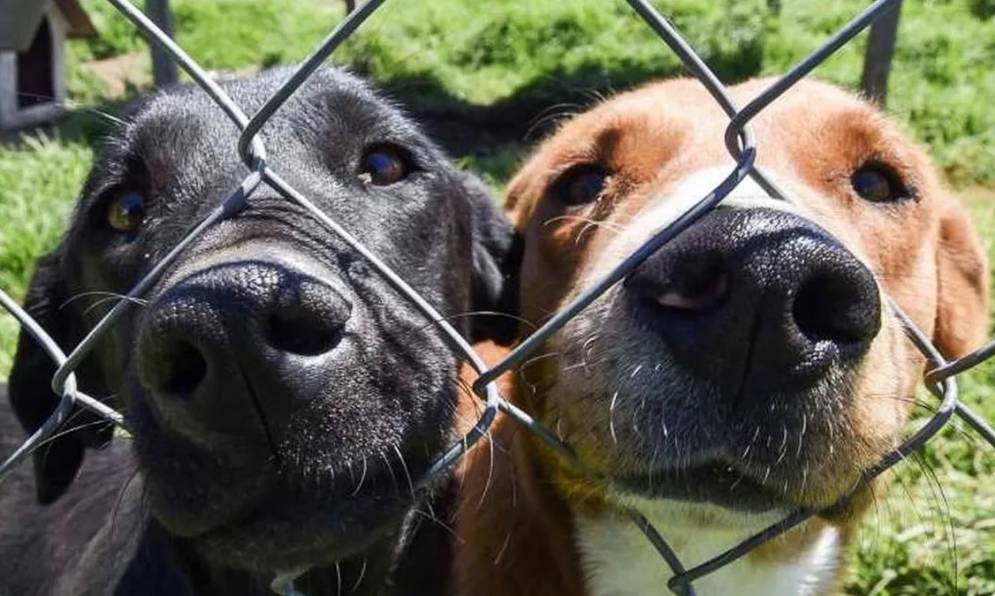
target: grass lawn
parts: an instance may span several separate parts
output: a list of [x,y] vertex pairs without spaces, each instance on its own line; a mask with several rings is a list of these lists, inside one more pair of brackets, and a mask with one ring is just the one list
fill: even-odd
[[[333,59],[377,79],[405,104],[432,114],[472,115],[502,110],[522,126],[481,145],[457,149],[460,164],[480,172],[499,190],[534,139],[523,132],[549,108],[576,112],[599,94],[681,72],[678,63],[623,2],[603,0],[474,2],[453,0],[408,0],[388,2]],[[860,533],[857,568],[846,590],[854,594],[995,594],[995,452],[953,427],[923,453],[900,467],[895,487],[880,502]],[[995,263],[995,67],[995,4],[990,0],[907,0],[903,10],[899,46],[890,88],[889,109],[929,150],[971,207]],[[0,287],[20,298],[33,260],[55,243],[108,122],[93,109],[113,112],[148,83],[148,62],[143,41],[111,7],[97,0],[84,0],[102,34],[99,39],[71,44],[70,85],[75,110],[61,126],[0,147]],[[858,0],[823,2],[784,0],[779,14],[770,11],[767,0],[661,0],[657,2],[726,81],[782,72],[868,3]],[[173,0],[179,43],[211,70],[240,71],[301,60],[342,15],[341,4],[332,0]],[[986,365],[966,375],[961,385],[964,400],[995,421],[995,365]],[[816,75],[850,87],[860,80],[863,37],[821,66]],[[7,375],[17,329],[10,317],[0,316],[0,380]]]

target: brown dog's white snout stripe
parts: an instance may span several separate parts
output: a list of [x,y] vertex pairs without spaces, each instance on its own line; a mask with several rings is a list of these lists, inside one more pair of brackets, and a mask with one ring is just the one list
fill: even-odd
[[[806,219],[811,219],[802,206],[797,203],[790,194],[784,199],[771,197],[751,178],[747,177],[740,182],[733,191],[720,202],[716,208],[739,209],[764,208],[793,214]],[[685,209],[688,202],[693,205],[718,185],[728,174],[728,167],[716,167],[698,171],[682,179],[660,202],[675,202]],[[664,222],[657,222],[662,225],[669,225],[674,219]],[[764,174],[770,176],[769,171]]]

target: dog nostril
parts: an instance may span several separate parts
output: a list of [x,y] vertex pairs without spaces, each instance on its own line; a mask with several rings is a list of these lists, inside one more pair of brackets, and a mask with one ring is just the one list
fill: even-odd
[[723,263],[717,255],[703,254],[689,257],[677,265],[676,270],[667,283],[660,288],[655,297],[656,304],[670,309],[700,313],[709,311],[717,307],[727,295],[730,285],[729,276]]
[[201,351],[191,343],[183,341],[176,344],[171,351],[171,355],[164,363],[165,373],[162,388],[167,392],[174,395],[189,396],[193,394],[196,389],[207,375],[207,363]]
[[792,308],[793,319],[799,331],[808,339],[813,342],[828,340],[838,344],[853,344],[862,343],[873,338],[878,328],[877,299],[872,300],[858,283],[852,283],[844,276],[818,275],[805,281],[796,295]]
[[271,346],[282,351],[304,356],[314,356],[329,352],[338,344],[342,334],[342,326],[338,321],[332,320],[301,305],[281,308],[269,316],[266,328],[266,339]]

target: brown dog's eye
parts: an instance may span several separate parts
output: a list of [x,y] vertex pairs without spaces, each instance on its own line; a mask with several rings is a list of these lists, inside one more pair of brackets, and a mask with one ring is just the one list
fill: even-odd
[[144,222],[145,216],[145,202],[143,197],[135,192],[126,192],[115,198],[108,207],[106,217],[108,225],[115,231],[133,233],[140,229]]
[[586,165],[584,166],[576,167],[566,172],[554,185],[554,192],[566,206],[572,206],[590,203],[598,199],[604,190],[607,183],[608,174],[598,166]]
[[380,186],[393,184],[407,177],[410,171],[409,166],[401,152],[397,148],[386,146],[380,146],[367,151],[361,159],[360,168],[360,178],[365,182]]
[[897,175],[891,169],[875,164],[862,166],[851,174],[851,184],[856,193],[862,198],[868,201],[880,203],[897,201],[908,197],[908,192]]

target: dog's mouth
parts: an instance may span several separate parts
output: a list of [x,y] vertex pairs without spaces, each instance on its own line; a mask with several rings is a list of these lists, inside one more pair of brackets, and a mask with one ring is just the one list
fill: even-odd
[[[626,392],[624,382],[599,403],[601,407],[593,416],[589,410],[579,418],[571,417],[567,442],[579,445],[582,459],[606,476],[616,490],[644,498],[711,504],[732,510],[751,512],[800,508],[823,509],[849,494],[865,470],[892,447],[900,434],[882,434],[863,444],[861,430],[852,422],[854,403],[862,403],[861,397],[837,379],[827,378],[825,385],[798,392],[766,394],[763,402],[747,391],[737,408],[726,408],[715,400],[716,394],[695,385],[685,386],[685,392],[662,394]],[[667,385],[662,379],[646,386]],[[614,454],[606,461],[602,454],[606,452]]]
[[[390,539],[410,509],[435,486],[426,476],[428,468],[453,438],[448,421],[452,403],[444,390],[411,415],[375,418],[377,426],[366,432],[353,432],[372,422],[356,419],[354,410],[345,409],[338,389],[334,394],[313,401],[290,420],[282,440],[230,439],[205,446],[184,439],[154,423],[152,416],[134,416],[137,425],[134,439],[150,499],[151,511],[169,532],[191,541],[206,558],[231,568],[268,571],[321,566],[343,560]],[[137,410],[141,410],[141,400],[135,400]]]
[[[700,336],[706,312],[696,318],[671,316],[666,320],[638,316],[624,288],[605,300],[601,309],[570,322],[550,348],[562,356],[536,368],[535,379],[549,405],[543,421],[554,425],[587,466],[609,480],[609,489],[641,498],[710,504],[734,511],[755,512],[801,508],[820,510],[832,506],[852,492],[866,471],[898,443],[908,416],[901,399],[912,377],[898,364],[907,361],[891,340],[902,332],[897,325],[872,326],[859,351],[838,336],[833,357],[823,357],[821,335],[809,336],[767,312],[751,313],[746,322],[734,321],[744,335],[725,338],[726,325],[713,324],[707,343]],[[777,316],[800,317],[795,310],[778,309]]]
[[[668,362],[666,354],[645,346],[621,352],[622,366],[614,359],[584,367],[557,366],[556,381],[543,388],[550,403],[560,403],[577,396],[574,407],[560,410],[562,437],[576,449],[583,462],[606,478],[614,491],[640,498],[710,504],[745,513],[801,508],[820,509],[831,506],[853,490],[862,473],[893,446],[903,428],[901,411],[885,395],[900,394],[897,384],[877,393],[873,402],[866,399],[853,368],[836,366],[803,388],[778,386],[777,382],[747,384],[732,397],[720,388]],[[872,412],[884,422],[874,436],[866,432],[871,420],[856,420],[856,412]]]
[[298,483],[278,482],[270,493],[243,514],[210,527],[190,537],[204,555],[220,563],[238,567],[269,571],[330,565],[363,551],[394,532],[417,497],[403,479],[396,478],[394,472],[384,466],[366,469],[364,478],[354,486],[302,486]]
[[732,510],[747,512],[760,512],[776,509],[790,509],[801,505],[771,484],[745,470],[739,469],[728,462],[714,461],[684,468],[656,470],[651,473],[621,476],[614,479],[614,485],[617,490],[644,498],[674,500],[692,503],[708,503]]

